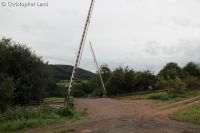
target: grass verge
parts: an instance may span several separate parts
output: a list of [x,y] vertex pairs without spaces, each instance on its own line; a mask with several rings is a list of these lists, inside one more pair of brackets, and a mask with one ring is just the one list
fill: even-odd
[[43,106],[35,107],[20,107],[10,108],[4,113],[0,114],[0,132],[4,133],[13,132],[13,131],[18,132],[27,129],[41,127],[62,122],[66,120],[75,120],[82,119],[80,118],[84,115],[81,113],[75,112],[75,111],[74,107],[70,106],[68,106],[62,109],[58,110],[54,110],[50,108],[50,107],[46,105],[41,105]]
[[200,105],[198,104],[194,105],[191,105],[193,106],[184,109],[180,111],[173,113],[171,116],[172,119],[184,122],[187,122],[195,124],[200,124]]
[[45,97],[44,102],[51,102],[64,101],[64,97],[51,97],[50,98],[46,98]]
[[183,100],[189,98],[200,95],[200,91],[186,91],[180,94],[169,94],[166,92],[154,92],[147,94],[138,95],[128,96],[122,97],[122,99],[136,100],[139,99],[152,99],[164,101],[173,101],[171,102],[175,101],[174,102]]

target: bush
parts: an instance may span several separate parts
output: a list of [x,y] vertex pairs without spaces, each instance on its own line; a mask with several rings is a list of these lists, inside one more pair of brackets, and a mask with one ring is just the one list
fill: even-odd
[[189,89],[200,89],[200,81],[197,77],[189,76],[184,80],[186,84],[186,87]]
[[58,114],[61,116],[65,117],[69,116],[73,116],[75,114],[75,110],[74,106],[70,105],[65,105],[67,106],[63,106],[65,107],[57,111],[57,115]]
[[80,83],[78,83],[74,84],[72,91],[73,96],[76,97],[86,97],[87,95],[87,91],[90,89],[87,89],[88,87],[86,83],[82,82]]
[[[31,49],[26,46],[22,44],[13,42],[11,39],[7,39],[3,38],[0,42],[0,75],[4,75],[5,76],[5,80],[0,80],[0,90],[2,94],[10,92],[9,93],[10,96],[13,97],[12,102],[15,105],[28,105],[38,103],[40,103],[43,99],[45,95],[45,90],[48,86],[48,83],[51,76],[51,72],[48,66],[48,63],[45,63],[42,59],[42,58],[37,56]],[[4,102],[7,103],[7,100],[1,99],[2,101],[0,102]],[[1,89],[7,87],[11,91],[7,91],[7,89]],[[7,78],[12,78],[12,80],[10,79],[8,80]],[[12,91],[14,87],[14,93],[12,93],[13,91]],[[9,85],[6,83],[10,82]]]
[[0,118],[0,122],[12,121],[28,119],[34,119],[38,118],[47,119],[55,119],[60,117],[54,113],[53,108],[52,110],[49,106],[45,105],[43,105],[39,107],[20,107],[18,106],[14,108],[9,108],[2,114]]
[[45,104],[38,107],[20,107],[20,106],[13,108],[8,108],[4,113],[0,114],[0,132],[14,131],[23,129],[28,128],[34,128],[43,126],[55,123],[57,123],[66,119],[72,119],[70,118],[76,119],[80,119],[81,115],[81,114],[76,113],[74,107],[72,106],[66,106],[65,108],[58,110],[54,110],[47,105],[46,106]]
[[186,86],[185,82],[183,82],[180,78],[176,77],[175,79],[170,79],[166,80],[161,78],[159,80],[159,86],[163,89],[168,90],[166,91],[170,94],[179,94],[183,92],[185,89],[186,91]]
[[12,101],[14,97],[14,95],[15,85],[13,81],[13,78],[2,76],[4,75],[0,74],[0,114],[1,112],[1,111],[5,111],[5,110],[8,106],[13,104],[13,101]]
[[160,92],[156,93],[153,93],[148,95],[147,98],[148,99],[153,99],[158,100],[159,99],[165,101],[163,100],[168,100],[169,98],[168,94],[165,92]]
[[179,94],[183,92],[186,88],[186,84],[179,78],[176,78],[174,82],[174,80],[170,82],[173,82],[171,83],[172,87],[171,85],[169,89],[168,88],[168,93],[173,94]]

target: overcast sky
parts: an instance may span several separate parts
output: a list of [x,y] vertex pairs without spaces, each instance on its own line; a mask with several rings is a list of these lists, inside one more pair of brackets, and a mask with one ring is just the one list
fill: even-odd
[[[147,69],[156,72],[162,68],[167,62],[177,62],[181,67],[190,61],[199,62],[200,56],[200,0],[96,0],[93,15],[86,42],[81,64],[81,67],[90,70],[95,70],[95,67],[89,47],[88,42],[90,40],[92,41],[96,56],[99,63],[100,64],[106,63],[113,68],[127,65],[136,70],[145,70]],[[24,43],[33,49],[40,56],[51,64],[68,64],[73,65],[75,60],[75,56],[80,40],[90,2],[90,0],[40,0],[37,2],[48,2],[48,7],[29,7],[25,8],[21,7],[9,7],[0,5],[0,38],[5,37],[11,37],[14,41]],[[23,2],[35,2],[38,0],[21,0]],[[6,0],[0,0],[0,2],[9,2]],[[19,0],[8,0],[14,2],[18,2]]]

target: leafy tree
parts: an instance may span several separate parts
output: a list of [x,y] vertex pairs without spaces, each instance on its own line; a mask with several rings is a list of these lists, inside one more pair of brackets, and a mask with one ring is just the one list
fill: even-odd
[[187,76],[184,80],[184,81],[186,84],[187,89],[200,89],[200,81],[197,77],[191,76]]
[[169,80],[163,79],[159,79],[160,86],[161,88],[166,90],[169,94],[179,94],[183,92],[186,88],[186,84],[183,80],[178,77],[174,78],[176,79],[167,79]]
[[192,62],[190,62],[182,69],[189,74],[189,75],[197,77],[200,77],[200,66],[199,65]]
[[124,70],[125,75],[124,76],[124,83],[125,81],[124,88],[124,92],[127,93],[134,91],[136,82],[135,80],[136,78],[136,74],[134,70],[133,69],[129,69],[127,66]]
[[[101,80],[98,73],[97,72],[93,79],[88,82],[89,86],[88,84],[89,87],[88,87],[90,91],[94,91],[92,93],[92,95],[97,96],[102,96],[103,94],[103,87],[101,81]],[[107,64],[105,64],[101,66],[100,69],[101,74],[104,84],[104,85],[107,91],[108,88],[108,84],[110,83],[108,83],[111,76],[111,72],[112,73],[110,69]]]
[[159,73],[158,76],[163,78],[167,80],[171,79],[174,80],[177,78],[175,77],[183,78],[184,76],[184,74],[182,70],[178,65],[177,63],[172,62],[167,64],[166,65]]
[[[51,74],[51,72],[49,69],[48,64],[43,61],[41,57],[38,57],[35,53],[31,51],[31,49],[22,44],[14,42],[10,39],[3,38],[0,42],[0,74],[2,75],[6,75],[6,79],[8,78],[10,80],[4,80],[8,82],[13,82],[14,86],[14,94],[12,95],[12,90],[11,92],[10,90],[8,94],[13,96],[13,103],[16,104],[24,105],[36,103],[40,102],[43,98],[45,93],[45,90],[48,86],[49,79]],[[4,93],[5,89],[0,88],[1,92],[0,93]],[[10,89],[13,88],[12,84],[10,83]],[[2,85],[4,81],[0,81],[1,86]],[[9,85],[6,86],[9,88]]]
[[144,91],[149,90],[156,89],[156,87],[157,79],[155,75],[154,75],[149,71],[145,71],[143,72],[138,72],[136,73],[135,86],[136,91]]
[[15,87],[15,85],[12,78],[8,77],[3,76],[5,75],[0,74],[0,113],[1,111],[5,111],[5,110],[8,106],[13,104],[13,99]]
[[64,86],[58,85],[54,82],[56,81],[52,81],[50,80],[48,84],[48,86],[45,90],[45,97],[64,97],[65,91],[66,93],[66,88]]
[[107,90],[108,89],[107,93],[109,94],[107,95],[114,95],[126,92],[124,91],[125,79],[124,81],[125,77],[125,74],[123,68],[120,67],[118,68],[113,71],[111,76],[109,80],[108,86]]

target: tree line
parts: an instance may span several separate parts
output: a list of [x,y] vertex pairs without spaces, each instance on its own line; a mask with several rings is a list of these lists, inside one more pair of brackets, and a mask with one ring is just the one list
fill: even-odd
[[[35,54],[31,49],[20,43],[16,43],[10,39],[4,38],[0,40],[0,108],[0,112],[4,111],[10,106],[24,106],[42,103],[45,97],[63,97],[65,92],[65,88],[57,84],[53,77],[53,72],[52,68],[48,64],[48,62],[43,61],[43,59]],[[156,90],[165,90],[170,93],[180,93],[187,89],[200,89],[200,67],[198,63],[191,62],[182,68],[176,63],[173,62],[166,64],[162,70],[156,75],[150,71],[136,71],[128,67],[119,67],[113,70],[110,69],[108,65],[102,65],[101,68],[102,77],[106,87],[108,96],[113,96],[121,94],[127,94],[136,92]],[[98,74],[95,74],[90,80],[86,81],[79,81],[75,83],[73,89],[72,93],[74,97],[93,96],[102,96],[103,92],[102,86]]]
[[[187,90],[200,89],[200,65],[196,63],[192,62],[187,63],[182,69],[178,64],[174,62],[169,62],[171,63],[168,63],[161,69],[159,73],[155,75],[155,74],[150,71],[136,71],[127,67],[123,68],[121,67],[115,68],[117,69],[112,70],[106,65],[101,66],[101,71],[104,83],[107,90],[107,92],[108,96],[112,96],[137,92],[147,91],[160,90],[164,90],[168,92],[169,93],[181,93],[185,90]],[[74,90],[74,95],[77,96],[86,96],[90,95],[95,96],[102,96],[103,92],[102,86],[98,75],[95,76],[95,77],[87,82],[75,85]]]

